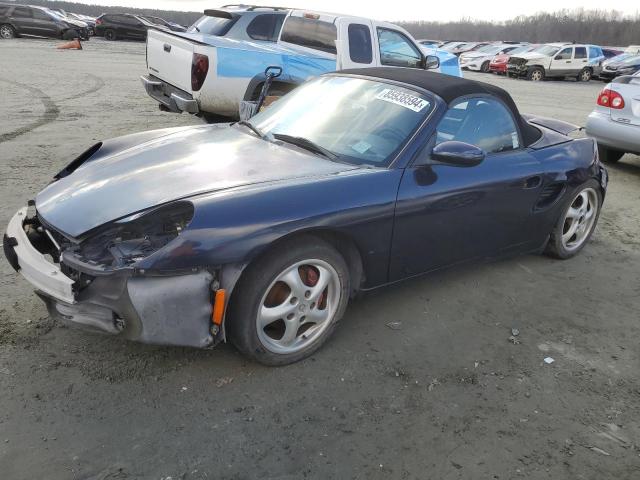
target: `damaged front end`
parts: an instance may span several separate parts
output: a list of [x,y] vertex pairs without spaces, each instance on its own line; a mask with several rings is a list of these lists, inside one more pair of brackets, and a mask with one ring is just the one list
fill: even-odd
[[[194,208],[190,201],[177,201],[123,218],[88,232],[78,239],[70,238],[50,225],[33,209],[22,208],[11,221],[5,237],[5,254],[15,268],[33,284],[39,296],[44,300],[51,315],[63,321],[137,341],[155,344],[189,346],[202,348],[214,345],[221,335],[212,323],[212,309],[218,282],[216,271],[205,268],[175,269],[170,266],[154,268],[150,258],[177,239],[193,218]],[[144,269],[138,267],[142,260],[153,267]]]

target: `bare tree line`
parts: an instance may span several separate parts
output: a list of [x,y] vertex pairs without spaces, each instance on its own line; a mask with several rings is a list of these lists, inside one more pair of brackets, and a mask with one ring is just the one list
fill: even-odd
[[540,13],[528,16],[521,16],[502,22],[479,21],[467,18],[457,21],[443,23],[426,21],[396,22],[418,38],[479,41],[484,40],[509,40],[526,41],[534,43],[545,43],[557,41],[572,41],[612,46],[624,46],[632,44],[640,44],[640,14],[626,16],[616,10],[562,10],[550,13]]

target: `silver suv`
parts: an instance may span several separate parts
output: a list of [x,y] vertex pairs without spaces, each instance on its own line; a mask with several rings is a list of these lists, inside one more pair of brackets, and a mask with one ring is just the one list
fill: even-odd
[[287,8],[244,5],[226,5],[218,9],[209,9],[204,11],[204,15],[199,19],[186,31],[190,34],[197,34],[210,35],[240,40],[277,42],[284,19],[289,11]]

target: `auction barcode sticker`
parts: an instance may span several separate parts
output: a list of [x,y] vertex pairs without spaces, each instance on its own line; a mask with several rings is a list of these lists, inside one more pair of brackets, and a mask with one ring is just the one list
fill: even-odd
[[388,88],[385,88],[375,96],[378,99],[399,105],[417,112],[419,112],[429,105],[428,101],[413,95],[401,91]]

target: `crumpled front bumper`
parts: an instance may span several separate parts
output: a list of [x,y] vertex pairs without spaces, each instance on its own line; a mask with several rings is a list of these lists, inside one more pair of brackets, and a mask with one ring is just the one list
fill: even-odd
[[28,220],[27,206],[15,214],[9,223],[3,242],[4,252],[9,262],[35,289],[46,305],[50,315],[67,323],[145,343],[166,345],[187,346],[202,348],[212,346],[222,338],[222,331],[214,336],[211,332],[211,323],[214,274],[204,269],[183,274],[165,275],[142,275],[130,269],[94,277],[79,275],[80,280],[75,280],[64,273],[60,265],[51,261],[33,246],[25,230],[25,224]]

